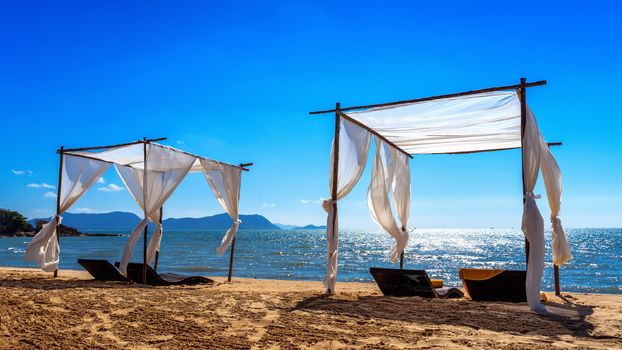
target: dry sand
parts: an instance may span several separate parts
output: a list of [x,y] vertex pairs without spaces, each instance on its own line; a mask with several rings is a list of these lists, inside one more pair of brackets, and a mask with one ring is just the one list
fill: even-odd
[[61,271],[59,279],[31,269],[0,268],[0,349],[84,349],[88,348],[133,349],[306,349],[310,348],[413,349],[458,349],[475,348],[498,349],[609,349],[622,348],[622,295],[605,295],[565,293],[563,300],[550,295],[547,305],[563,316],[539,316],[530,312],[526,304],[498,303],[478,303],[467,300],[427,300],[416,297],[406,298],[382,297],[374,284],[367,283],[338,283],[338,295],[329,297],[322,295],[321,283],[317,282],[235,279],[233,284],[220,283],[214,286],[150,287],[133,284],[95,282],[83,271]]

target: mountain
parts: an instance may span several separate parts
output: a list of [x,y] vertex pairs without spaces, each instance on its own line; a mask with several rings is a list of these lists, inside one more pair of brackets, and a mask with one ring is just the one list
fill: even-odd
[[298,230],[299,229],[324,229],[328,228],[324,225],[318,226],[310,224],[311,225],[308,225],[300,227],[293,227],[292,229]]
[[[135,214],[126,212],[112,212],[108,213],[64,213],[62,224],[76,228],[83,231],[88,230],[124,230],[128,231],[132,230],[141,218]],[[199,218],[171,218],[163,220],[164,229],[227,229],[231,226],[232,220],[226,213]],[[241,223],[239,229],[269,229],[278,230],[280,228],[261,215],[240,215]],[[35,227],[37,220],[50,220],[48,219],[33,219],[28,221]]]
[[[168,229],[227,229],[232,225],[232,220],[227,213],[217,215],[199,218],[171,218],[163,220],[164,227]],[[261,215],[254,214],[256,215],[240,215],[241,224],[239,225],[239,229],[266,229],[279,230],[280,228]]]
[[290,225],[278,223],[273,223],[277,226],[282,229],[287,230],[293,229],[297,227],[296,225]]

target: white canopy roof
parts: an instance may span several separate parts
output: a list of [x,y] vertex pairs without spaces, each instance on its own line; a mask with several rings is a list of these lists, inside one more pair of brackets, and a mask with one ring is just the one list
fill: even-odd
[[[144,144],[141,142],[115,147],[102,151],[89,150],[85,151],[66,151],[65,154],[70,155],[79,156],[130,167],[136,169],[144,169]],[[205,158],[188,153],[169,146],[158,144],[153,142],[149,142],[146,147],[157,147],[170,151],[168,152],[159,152],[159,157],[171,158],[177,155],[186,155],[196,158],[189,172],[204,172],[201,164],[201,160],[236,167],[240,166],[225,163]],[[170,171],[172,166],[176,163],[171,161],[173,159],[159,159],[158,162],[150,164],[150,170],[155,171]],[[166,164],[163,169],[158,169],[158,163]]]
[[344,117],[356,121],[373,130],[409,154],[459,153],[508,149],[521,147],[521,110],[520,101],[515,91],[494,91],[463,96],[374,108],[353,112],[347,112]]

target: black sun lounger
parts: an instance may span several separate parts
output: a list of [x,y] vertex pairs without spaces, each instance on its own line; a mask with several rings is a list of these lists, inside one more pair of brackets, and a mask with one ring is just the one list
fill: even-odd
[[456,288],[434,288],[431,280],[424,270],[415,270],[395,269],[377,268],[371,267],[370,271],[380,289],[385,296],[418,296],[426,298],[459,298],[463,297],[463,292]]
[[129,279],[120,273],[120,271],[112,264],[108,260],[85,259],[78,259],[77,262],[86,270],[97,280],[106,281],[120,281],[129,282]]
[[473,269],[463,269],[458,272],[467,293],[473,301],[493,301],[516,302],[526,302],[526,271],[514,270],[495,270]]
[[[215,283],[214,281],[208,278],[201,276],[192,276],[167,273],[159,274],[148,265],[146,267],[147,274],[146,285],[159,286],[182,285],[209,284]],[[133,282],[142,284],[143,280],[143,263],[129,263],[127,267],[127,272],[128,276]],[[118,262],[114,264],[118,266]]]

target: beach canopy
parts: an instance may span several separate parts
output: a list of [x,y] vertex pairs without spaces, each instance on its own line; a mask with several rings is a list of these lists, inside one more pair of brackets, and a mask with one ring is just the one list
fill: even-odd
[[[396,240],[389,254],[390,262],[396,262],[408,244],[409,236],[408,222],[410,195],[410,177],[409,158],[417,154],[457,154],[522,148],[524,191],[522,229],[529,245],[527,276],[527,298],[533,311],[546,312],[539,295],[544,264],[544,223],[535,201],[539,196],[532,194],[541,169],[551,212],[554,264],[559,267],[571,258],[568,242],[559,218],[562,191],[561,172],[547,144],[541,136],[535,117],[525,102],[525,88],[546,83],[542,82],[526,84],[523,79],[520,85],[509,86],[414,100],[367,106],[343,108],[338,103],[334,110],[310,112],[314,114],[334,112],[336,117],[335,134],[331,154],[330,184],[331,198],[324,201],[323,206],[328,213],[327,226],[327,271],[324,283],[327,293],[334,293],[337,275],[338,239],[337,201],[345,197],[353,188],[362,175],[367,159],[371,138],[375,139],[376,150],[368,193],[368,207],[375,222]],[[397,221],[392,213],[390,196],[397,216]]]
[[146,263],[150,264],[159,250],[162,234],[162,206],[189,172],[202,172],[218,201],[234,221],[223,238],[216,252],[221,256],[236,236],[239,223],[238,210],[241,176],[241,172],[249,164],[233,165],[209,159],[146,140],[142,140],[128,144],[68,150],[60,148],[61,160],[57,213],[33,238],[26,250],[26,259],[35,262],[45,271],[52,272],[58,269],[60,249],[58,239],[57,227],[62,221],[61,214],[68,210],[102,175],[110,166],[114,166],[126,187],[144,213],[143,218],[131,233],[124,251],[119,269],[124,274],[142,230],[146,232],[148,221],[155,223],[156,227],[146,250]]

